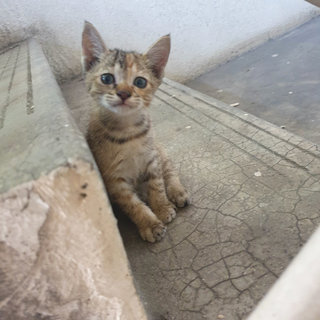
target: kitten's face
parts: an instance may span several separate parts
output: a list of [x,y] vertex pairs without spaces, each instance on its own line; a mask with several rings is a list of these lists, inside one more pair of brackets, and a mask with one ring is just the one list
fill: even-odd
[[84,69],[86,73],[86,81],[89,92],[98,104],[110,111],[121,116],[130,114],[149,106],[154,93],[160,84],[162,79],[164,68],[168,59],[170,48],[170,36],[163,37],[156,43],[152,46],[146,54],[140,54],[133,52],[127,52],[119,50],[108,50],[97,31],[90,23],[86,22],[82,37],[83,59]]
[[118,50],[111,50],[102,55],[98,62],[87,75],[87,82],[89,91],[93,98],[102,106],[115,113],[122,115],[128,114],[149,106],[155,91],[158,87],[160,83],[160,79],[156,77],[148,66],[148,62],[143,55],[134,53],[128,53]]

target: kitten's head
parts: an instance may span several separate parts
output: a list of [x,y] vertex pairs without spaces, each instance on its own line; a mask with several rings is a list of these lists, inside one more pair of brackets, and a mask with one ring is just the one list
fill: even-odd
[[149,106],[154,93],[160,84],[162,79],[165,66],[167,62],[170,50],[170,34],[159,39],[145,54],[141,54],[134,52],[127,52],[117,49],[111,50],[106,47],[100,35],[91,23],[85,22],[82,38],[82,46],[83,52],[82,61],[89,92],[94,99],[103,107],[111,111],[120,115],[126,115]]

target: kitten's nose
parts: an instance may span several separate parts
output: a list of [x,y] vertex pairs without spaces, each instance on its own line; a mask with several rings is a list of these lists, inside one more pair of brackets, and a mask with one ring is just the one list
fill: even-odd
[[132,94],[128,91],[123,90],[119,90],[118,92],[117,90],[117,95],[124,101],[130,97],[131,95]]

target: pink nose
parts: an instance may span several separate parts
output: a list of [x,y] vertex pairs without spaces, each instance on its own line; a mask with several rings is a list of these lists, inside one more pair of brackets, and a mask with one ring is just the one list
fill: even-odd
[[118,91],[117,90],[117,95],[124,101],[130,97],[131,95],[132,94],[128,91],[122,90]]

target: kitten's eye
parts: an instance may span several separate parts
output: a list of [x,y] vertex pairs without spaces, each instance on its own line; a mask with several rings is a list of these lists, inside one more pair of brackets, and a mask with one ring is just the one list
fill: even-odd
[[101,79],[102,83],[103,83],[107,85],[113,84],[115,81],[114,77],[113,75],[109,73],[106,73],[101,75]]
[[134,85],[138,87],[139,88],[145,88],[147,84],[147,80],[145,78],[141,77],[137,77],[136,79],[135,77],[134,84]]

